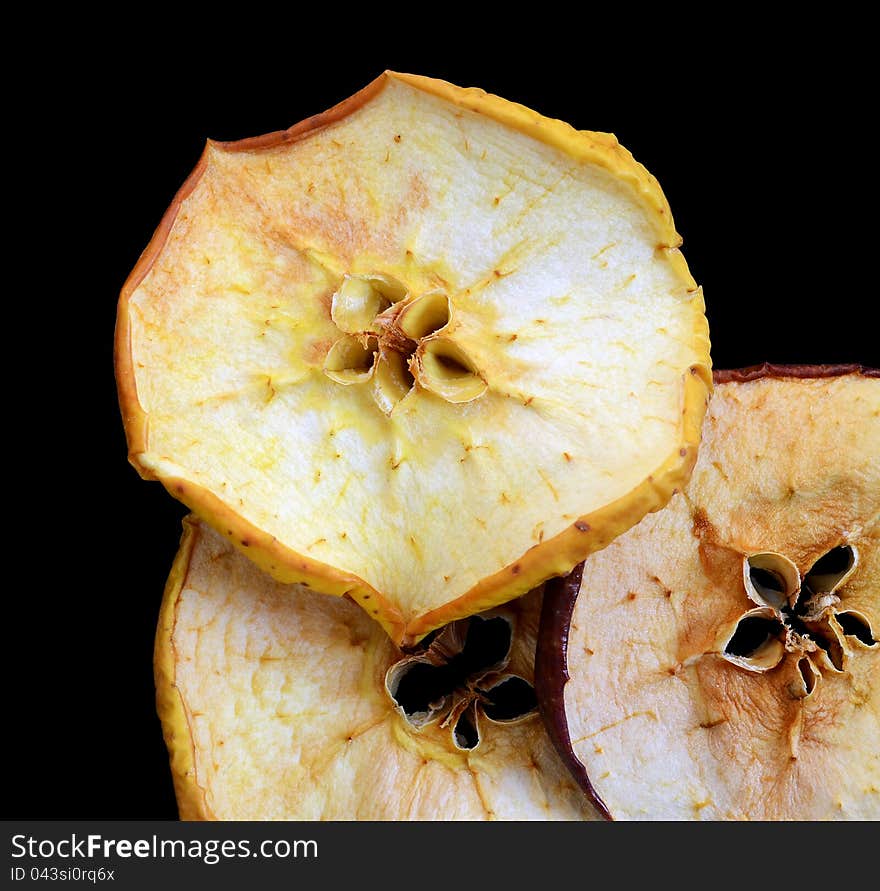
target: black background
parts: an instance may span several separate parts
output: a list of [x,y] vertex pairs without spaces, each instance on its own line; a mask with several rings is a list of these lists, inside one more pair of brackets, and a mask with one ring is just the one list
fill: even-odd
[[341,18],[319,31],[300,21],[280,35],[271,21],[257,35],[230,22],[221,40],[164,20],[143,47],[131,44],[131,26],[103,40],[78,41],[54,51],[35,43],[31,64],[42,77],[8,87],[25,112],[6,178],[26,194],[5,259],[7,272],[27,272],[6,298],[22,323],[9,322],[7,430],[21,431],[7,483],[9,542],[4,655],[9,665],[4,746],[10,751],[1,809],[8,818],[175,818],[176,807],[153,697],[152,642],[163,585],[176,549],[183,509],[158,484],[142,482],[128,463],[113,378],[112,342],[117,294],[169,202],[198,158],[206,138],[231,140],[287,127],[349,96],[387,67],[476,85],[583,128],[611,131],[657,176],[670,202],[691,271],[705,289],[716,368],[762,362],[857,362],[877,364],[873,228],[861,218],[874,205],[873,148],[865,134],[877,108],[867,76],[869,62],[851,40],[860,27],[768,30],[766,23],[689,20],[690,38],[673,21],[663,28],[625,11],[612,24],[591,22],[592,30],[560,19],[503,36],[497,26],[447,21],[443,41],[433,23],[407,19],[410,37],[370,36]]

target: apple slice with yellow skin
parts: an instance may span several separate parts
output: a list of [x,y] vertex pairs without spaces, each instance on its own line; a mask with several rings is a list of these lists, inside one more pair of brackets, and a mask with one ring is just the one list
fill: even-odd
[[880,381],[876,372],[853,366],[767,367],[718,373],[697,465],[689,484],[664,510],[647,518],[583,565],[583,574],[547,583],[538,656],[538,691],[548,728],[563,758],[605,816],[621,819],[805,820],[880,819]]
[[354,599],[399,642],[412,644],[434,628],[509,600],[571,567],[666,501],[686,480],[694,461],[709,388],[709,346],[703,299],[684,262],[667,203],[655,179],[609,134],[581,132],[498,97],[427,78],[387,72],[351,99],[284,132],[228,144],[210,142],[122,290],[116,332],[116,372],[131,461],[144,477],[156,479],[275,578]]
[[158,707],[168,747],[181,818],[196,820],[575,820],[596,818],[595,810],[561,764],[539,717],[531,684],[541,595],[538,590],[494,612],[450,625],[429,644],[404,654],[355,603],[275,581],[204,524],[189,517],[165,594],[156,642],[155,663]]

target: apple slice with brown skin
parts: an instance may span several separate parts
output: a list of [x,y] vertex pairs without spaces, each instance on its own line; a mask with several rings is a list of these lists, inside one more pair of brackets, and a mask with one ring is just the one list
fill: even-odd
[[156,641],[155,662],[158,707],[168,748],[181,818],[196,820],[594,820],[597,814],[560,761],[539,718],[531,680],[542,592],[537,590],[504,607],[451,624],[406,654],[355,603],[273,580],[207,526],[190,517],[166,589]]
[[684,491],[569,575],[547,584],[536,665],[538,697],[551,737],[575,777],[607,819],[880,819],[880,382],[877,371],[853,366],[766,366],[717,374],[696,469]]

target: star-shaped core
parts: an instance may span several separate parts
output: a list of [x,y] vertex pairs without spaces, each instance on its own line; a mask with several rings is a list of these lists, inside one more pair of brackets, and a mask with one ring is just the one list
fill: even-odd
[[831,549],[819,558],[802,577],[794,563],[782,554],[771,552],[756,553],[743,559],[743,578],[746,596],[757,606],[745,612],[723,636],[720,653],[731,662],[750,671],[763,673],[776,667],[789,653],[798,660],[799,678],[789,689],[794,698],[804,698],[812,694],[824,671],[844,673],[848,663],[860,650],[877,648],[878,643],[868,615],[847,606],[845,584],[857,569],[858,553],[851,545],[844,544]]
[[441,728],[449,728],[454,746],[465,751],[476,749],[480,742],[480,718],[499,725],[516,723],[537,714],[537,702],[533,686],[524,678],[506,671],[512,647],[514,628],[513,618],[502,612],[475,616],[451,623],[424,642],[422,651],[406,657],[391,667],[386,674],[386,691],[409,726],[417,730],[437,722]]
[[323,366],[325,374],[339,385],[370,385],[375,404],[387,415],[418,385],[452,403],[468,402],[482,395],[488,387],[472,361],[456,339],[457,328],[452,303],[444,292],[436,290],[417,295],[410,294],[401,283],[387,275],[376,274],[368,276],[346,275],[332,299],[331,318],[342,335],[328,351]]

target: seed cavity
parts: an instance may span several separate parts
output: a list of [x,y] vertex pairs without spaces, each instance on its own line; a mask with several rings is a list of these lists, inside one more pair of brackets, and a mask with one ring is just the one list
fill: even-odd
[[816,561],[804,577],[804,584],[812,593],[830,593],[837,589],[850,575],[855,568],[857,561],[857,554],[853,547],[845,545],[834,548]]
[[824,657],[825,667],[839,673],[843,672],[845,655],[844,645],[839,632],[832,622],[817,622],[808,624],[810,638],[819,648]]
[[386,415],[390,416],[397,404],[412,391],[414,384],[414,378],[403,355],[395,351],[385,351],[376,366],[373,382],[374,390],[373,394],[377,405]]
[[876,647],[878,643],[867,618],[859,612],[852,609],[837,613],[837,619],[844,634],[852,637],[866,647]]
[[448,298],[443,292],[433,291],[420,296],[408,304],[401,313],[399,319],[399,325],[402,331],[413,341],[418,341],[442,330],[449,324],[451,316],[451,308]]
[[428,660],[416,657],[402,670],[397,670],[401,663],[391,668],[386,679],[386,686],[396,705],[402,710],[411,724],[420,727],[430,722],[442,710],[454,688],[449,682],[449,673],[446,666],[437,666]]
[[378,343],[375,337],[365,337],[365,342],[356,336],[346,335],[331,347],[324,360],[324,373],[331,379],[343,385],[350,385],[364,383],[372,378],[374,371],[375,357],[378,350]]
[[747,557],[743,565],[745,590],[750,599],[760,606],[767,606],[777,610],[794,602],[801,585],[801,578],[797,568],[786,556],[773,552],[760,552]]
[[749,611],[737,622],[723,649],[724,656],[753,672],[764,672],[778,665],[784,655],[785,647],[779,638],[783,630],[783,624],[770,608],[757,608]]
[[810,658],[804,656],[798,660],[797,664],[798,674],[794,681],[789,685],[789,691],[794,699],[804,699],[811,695],[815,689],[820,675]]
[[481,688],[484,702],[483,710],[487,718],[499,723],[508,723],[519,720],[537,710],[537,699],[533,686],[521,677],[511,676],[487,688]]
[[362,277],[346,275],[340,287],[332,297],[331,306],[331,319],[342,332],[353,335],[369,332],[376,333],[373,323],[376,317],[391,305],[392,301],[375,286],[374,282]]
[[480,376],[467,354],[456,344],[451,341],[443,339],[423,341],[416,353],[416,375],[420,384],[425,388],[441,396],[451,403],[464,403],[474,400],[486,392],[487,384]]
[[478,718],[475,706],[472,702],[467,708],[462,711],[454,726],[453,733],[454,744],[458,749],[469,751],[475,749],[480,741],[478,725]]

